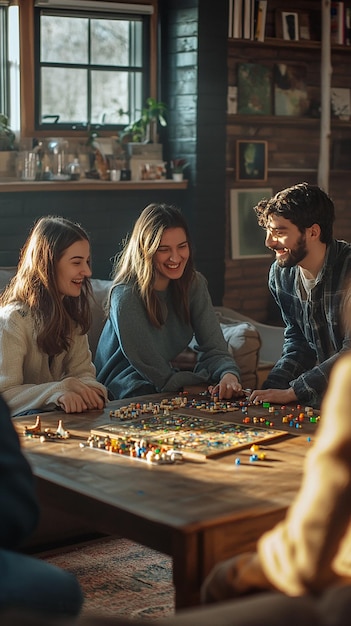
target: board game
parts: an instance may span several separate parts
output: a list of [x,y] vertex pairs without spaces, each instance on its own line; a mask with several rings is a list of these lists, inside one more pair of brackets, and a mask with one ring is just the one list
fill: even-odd
[[[111,450],[122,453],[130,453],[133,457],[133,448],[139,452],[144,444],[155,446],[160,450],[171,450],[180,454],[185,458],[208,459],[265,442],[287,435],[285,431],[278,430],[271,428],[261,428],[251,424],[228,422],[213,419],[209,417],[200,417],[173,412],[168,415],[143,415],[129,421],[120,421],[115,424],[110,423],[91,430],[92,447],[98,447],[106,442]],[[113,450],[114,442],[117,442],[115,451]]]

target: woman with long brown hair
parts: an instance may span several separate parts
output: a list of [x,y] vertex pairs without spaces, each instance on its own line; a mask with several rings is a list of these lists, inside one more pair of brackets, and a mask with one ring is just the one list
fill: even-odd
[[[212,305],[205,278],[194,269],[192,249],[189,231],[183,216],[177,208],[162,204],[150,204],[142,212],[135,224],[132,233],[115,265],[113,282],[108,305],[108,318],[100,338],[95,362],[99,380],[106,385],[116,399],[164,391],[178,391],[185,385],[193,385],[205,382],[215,386],[210,388],[222,398],[230,398],[241,393],[238,366],[229,354],[222,332]],[[179,371],[172,364],[178,355],[186,349],[191,342],[195,343],[198,357],[194,370]]]
[[89,301],[90,288],[90,245],[88,236],[81,226],[62,217],[48,216],[38,220],[25,243],[20,255],[17,273],[0,297],[0,391],[10,408],[12,416],[38,411],[49,410],[59,407],[66,412],[77,412],[103,408],[108,393],[101,383],[97,382],[88,345],[87,333],[91,320]]

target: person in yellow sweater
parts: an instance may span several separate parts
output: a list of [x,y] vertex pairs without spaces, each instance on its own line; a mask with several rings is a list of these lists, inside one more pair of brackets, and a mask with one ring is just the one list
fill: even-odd
[[[288,600],[308,599],[308,608],[317,612],[315,618],[322,620],[313,623],[345,625],[349,623],[351,606],[351,360],[350,352],[338,360],[333,369],[327,393],[322,406],[321,419],[316,439],[306,458],[301,487],[284,520],[259,539],[256,552],[242,554],[216,565],[203,584],[202,599],[204,603],[222,602],[262,591],[277,591],[284,595],[279,599],[280,607],[286,601],[286,618],[295,605]],[[240,609],[241,601],[229,604]],[[223,624],[243,624],[234,620]]]

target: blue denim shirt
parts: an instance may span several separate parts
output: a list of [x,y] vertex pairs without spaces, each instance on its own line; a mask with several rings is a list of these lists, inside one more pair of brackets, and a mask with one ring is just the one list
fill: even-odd
[[269,275],[269,288],[279,307],[286,327],[282,355],[270,373],[263,387],[285,389],[291,386],[296,394],[298,401],[315,407],[319,407],[328,383],[329,374],[333,365],[340,353],[351,348],[351,339],[349,334],[345,334],[342,323],[341,306],[351,269],[351,244],[335,240],[328,246],[324,264],[307,299],[303,294],[301,288],[299,267],[281,268],[276,261],[272,264]]

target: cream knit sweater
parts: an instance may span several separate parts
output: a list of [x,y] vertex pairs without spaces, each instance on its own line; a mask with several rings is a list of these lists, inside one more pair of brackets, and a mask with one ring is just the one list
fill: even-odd
[[95,379],[95,368],[91,360],[91,354],[89,349],[87,335],[80,335],[78,328],[74,333],[70,347],[67,351],[55,356],[50,363],[48,355],[38,350],[33,319],[28,309],[20,305],[12,304],[0,308],[0,392],[9,406],[12,416],[18,415],[26,411],[35,409],[48,410],[54,409],[58,398],[65,392],[69,390],[72,378],[78,379],[89,386],[99,389],[107,400],[107,389]]

